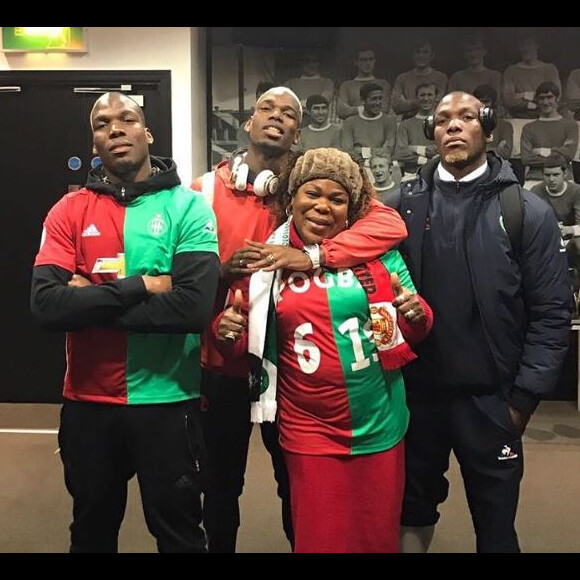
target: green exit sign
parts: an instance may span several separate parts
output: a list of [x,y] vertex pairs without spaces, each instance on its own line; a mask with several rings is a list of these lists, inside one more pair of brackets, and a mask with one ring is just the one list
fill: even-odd
[[2,27],[2,47],[5,52],[86,52],[86,40],[85,35],[86,29],[83,27]]

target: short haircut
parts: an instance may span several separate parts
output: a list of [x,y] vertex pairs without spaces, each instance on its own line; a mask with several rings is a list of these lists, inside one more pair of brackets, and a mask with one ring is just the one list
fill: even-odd
[[418,49],[428,45],[431,49],[433,52],[433,45],[430,39],[425,37],[416,37],[412,44],[412,50],[414,51]]
[[464,48],[476,46],[480,45],[485,48],[486,44],[481,35],[472,35],[467,37],[463,40],[462,44]]
[[378,91],[383,91],[383,87],[376,83],[369,82],[362,85],[360,89],[360,96],[362,101],[366,100],[371,92]]
[[434,87],[436,96],[438,91],[437,86],[434,82],[426,81],[427,82],[423,82],[418,85],[417,86],[415,90],[415,95],[418,96],[419,90],[429,87]]
[[382,159],[386,160],[389,165],[391,164],[391,159],[388,154],[380,154],[376,153],[371,156],[369,160],[369,165],[376,159]]
[[539,43],[538,36],[538,32],[533,28],[525,27],[521,27],[516,30],[516,42],[519,46],[522,42],[530,40],[534,41],[537,45]]
[[270,89],[276,86],[273,82],[269,81],[259,81],[256,87],[255,94],[257,100],[262,94],[263,94]]
[[560,167],[565,172],[567,171],[568,165],[565,159],[561,154],[556,152],[557,153],[552,153],[544,159],[542,164],[544,168],[551,168]]
[[318,104],[324,104],[328,106],[329,106],[329,102],[327,98],[324,96],[320,94],[313,94],[308,97],[306,101],[306,110],[310,110],[311,107]]
[[376,57],[376,52],[374,48],[370,46],[365,46],[360,48],[356,50],[357,57],[360,56],[360,53],[367,52],[372,52],[375,57]]
[[91,110],[89,117],[89,125],[93,128],[92,122],[95,111],[99,105],[110,102],[111,99],[117,99],[121,101],[128,101],[129,103],[139,115],[143,125],[146,125],[145,113],[143,109],[135,99],[124,93],[116,91],[112,91],[103,94],[96,100]]
[[312,51],[308,51],[304,53],[303,52],[301,60],[303,64],[311,62],[315,62],[320,63],[320,58],[318,54],[316,52]]
[[541,94],[551,93],[558,97],[560,96],[560,90],[558,86],[554,82],[548,81],[544,81],[538,85],[535,91],[535,99]]
[[492,105],[495,105],[497,98],[497,92],[491,85],[487,84],[481,84],[476,87],[473,91],[473,95],[481,101],[487,100],[491,101]]

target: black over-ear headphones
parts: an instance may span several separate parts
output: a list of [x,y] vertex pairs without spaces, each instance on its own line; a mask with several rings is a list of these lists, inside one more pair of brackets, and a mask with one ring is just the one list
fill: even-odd
[[[490,136],[495,128],[497,122],[495,112],[491,107],[484,106],[479,109],[479,121],[487,138]],[[423,126],[425,137],[429,140],[433,141],[434,139],[435,126],[434,115],[430,115],[424,119]]]
[[[246,150],[239,150],[234,152],[230,161],[231,181],[234,185],[235,189],[239,191],[246,191],[248,183],[249,171],[249,167],[245,162]],[[255,177],[253,185],[254,192],[257,196],[262,197],[275,194],[278,188],[279,180],[277,176],[270,170],[263,170]]]

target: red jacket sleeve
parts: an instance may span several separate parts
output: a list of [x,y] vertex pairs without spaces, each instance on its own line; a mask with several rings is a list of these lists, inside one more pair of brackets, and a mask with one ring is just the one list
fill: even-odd
[[397,321],[401,331],[405,339],[411,346],[423,340],[429,333],[432,329],[434,318],[432,309],[422,297],[418,295],[418,298],[425,312],[426,316],[425,320],[419,323],[411,323],[406,320],[404,316],[398,316]]
[[405,224],[398,212],[392,208],[383,205],[380,201],[373,199],[368,213],[354,223],[351,227],[332,238],[323,240],[322,245],[325,258],[325,264],[330,267],[349,267],[376,259],[403,241],[408,236]]

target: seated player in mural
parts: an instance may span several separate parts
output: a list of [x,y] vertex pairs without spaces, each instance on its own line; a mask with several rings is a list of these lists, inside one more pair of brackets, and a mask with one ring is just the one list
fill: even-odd
[[532,191],[551,205],[557,217],[567,253],[574,284],[574,291],[578,293],[580,278],[580,185],[566,179],[568,163],[559,153],[554,153],[544,159],[543,164],[543,182],[532,187]]
[[403,120],[398,127],[396,136],[394,158],[402,166],[403,180],[409,179],[430,159],[436,155],[436,150],[434,142],[428,139],[424,131],[424,120],[433,113],[436,103],[437,88],[433,82],[426,82],[417,85],[415,98],[418,104],[418,111],[413,117]]
[[510,122],[500,117],[497,106],[497,100],[498,92],[490,85],[484,84],[476,87],[472,92],[484,105],[494,110],[496,121],[496,126],[492,132],[491,139],[487,144],[487,150],[496,152],[503,159],[509,160],[512,154],[513,148],[514,131]]
[[524,31],[519,34],[517,48],[521,58],[517,63],[509,65],[505,70],[503,76],[503,97],[502,102],[506,109],[507,116],[514,118],[535,119],[539,117],[538,106],[535,99],[536,88],[543,82],[553,82],[561,92],[561,83],[558,70],[554,64],[543,62],[538,56],[540,46],[536,35],[531,31]]
[[525,170],[526,188],[530,188],[534,185],[543,181],[543,165],[544,159],[553,153],[559,153],[567,162],[571,172],[571,162],[576,152],[578,145],[578,126],[574,120],[563,118],[558,111],[558,102],[560,95],[560,89],[555,83],[548,81],[540,84],[535,91],[535,100],[540,117],[524,126],[522,130],[521,143],[521,157]]
[[389,111],[391,98],[391,85],[387,80],[375,77],[374,71],[376,63],[375,51],[370,48],[363,48],[358,50],[356,63],[357,73],[353,79],[347,80],[340,84],[338,99],[337,111],[339,119],[345,119],[349,117],[357,115],[362,109],[362,103],[360,92],[363,85],[371,82],[380,85],[383,91],[382,106],[382,110],[386,113]]
[[354,146],[356,142],[362,145],[361,154],[366,163],[374,153],[391,156],[394,148],[396,129],[396,118],[392,115],[386,114],[383,110],[383,90],[381,86],[373,82],[364,84],[360,90],[360,94],[363,110],[356,115],[345,120],[342,127],[341,148],[354,156],[358,155]]
[[301,150],[306,150],[321,147],[340,147],[341,139],[341,126],[329,122],[330,106],[328,99],[324,95],[318,94],[314,94],[309,96],[306,102],[306,109],[309,119],[309,123],[301,128],[300,145]]
[[423,38],[418,38],[414,44],[412,56],[415,67],[398,75],[394,84],[391,105],[393,111],[404,119],[411,118],[419,111],[419,104],[417,98],[417,88],[420,84],[433,83],[436,88],[436,102],[445,94],[448,80],[447,74],[434,69],[431,65],[435,55],[431,42]]
[[384,203],[389,193],[398,188],[401,180],[401,173],[400,168],[397,162],[391,163],[390,157],[379,155],[375,155],[370,158],[369,165],[370,171],[373,178],[373,184],[380,200]]
[[448,92],[459,91],[463,91],[474,94],[475,89],[479,86],[484,85],[492,87],[495,92],[496,96],[494,100],[494,108],[497,114],[501,114],[501,104],[498,98],[501,94],[502,82],[502,76],[500,72],[489,68],[485,66],[485,58],[487,54],[487,48],[483,40],[480,36],[473,36],[469,35],[463,42],[463,54],[467,63],[467,67],[452,74],[449,80],[448,88]]

